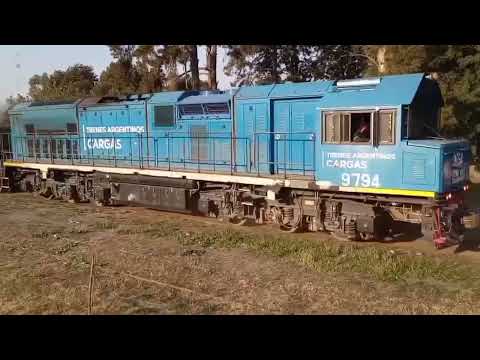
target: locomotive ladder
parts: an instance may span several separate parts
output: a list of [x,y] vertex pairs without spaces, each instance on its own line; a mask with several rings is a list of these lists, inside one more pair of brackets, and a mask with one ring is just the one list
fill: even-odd
[[9,178],[5,176],[4,157],[4,152],[3,147],[0,151],[0,193],[4,192],[8,192],[10,191],[10,187]]

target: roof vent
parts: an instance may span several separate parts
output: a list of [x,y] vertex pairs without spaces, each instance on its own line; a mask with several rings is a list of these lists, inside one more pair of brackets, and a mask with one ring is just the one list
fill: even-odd
[[338,87],[336,88],[356,87],[375,86],[379,84],[380,84],[380,78],[374,78],[372,79],[363,79],[349,80],[345,80],[337,81],[336,86]]

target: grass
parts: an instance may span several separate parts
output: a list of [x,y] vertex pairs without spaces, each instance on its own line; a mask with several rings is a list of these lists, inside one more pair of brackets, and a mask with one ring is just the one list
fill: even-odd
[[319,241],[299,238],[298,236],[261,234],[255,234],[228,229],[219,231],[199,232],[187,235],[183,232],[177,232],[174,237],[183,245],[198,245],[204,247],[231,248],[243,248],[265,253],[281,258],[285,258],[319,272],[340,273],[360,273],[372,276],[376,279],[391,282],[406,281],[410,282],[430,280],[438,281],[470,283],[478,281],[480,273],[470,266],[450,260],[424,256],[401,255],[391,251],[372,246],[366,247],[353,244],[341,244],[337,242]]
[[147,224],[124,224],[120,225],[116,228],[116,232],[121,235],[150,234],[154,236],[163,236],[170,235],[175,232],[179,231],[180,227],[176,224],[172,222],[161,222],[163,223]]
[[[197,218],[138,209],[81,208],[58,209],[41,201],[34,203],[29,199],[18,196],[25,203],[14,216],[3,221],[7,224],[20,220],[18,228],[6,227],[0,247],[0,285],[1,313],[86,313],[88,297],[88,279],[92,252],[96,254],[94,302],[94,313],[200,313],[204,314],[215,313],[478,313],[480,296],[480,268],[469,257],[426,255],[416,256],[414,247],[342,242],[317,234],[291,234],[273,231],[270,226],[240,227]],[[225,298],[233,303],[221,303],[162,287],[126,278],[121,273],[130,273]]]
[[336,241],[322,241],[309,238],[304,238],[299,234],[290,235],[284,234],[254,233],[250,231],[230,229],[212,230],[208,228],[200,231],[180,231],[179,223],[170,220],[152,224],[123,224],[118,226],[115,231],[122,235],[129,235],[148,234],[155,237],[172,237],[184,246],[196,245],[205,248],[213,247],[218,248],[239,248],[248,249],[280,258],[285,258],[319,272],[338,273],[359,273],[371,276],[378,280],[393,282],[404,281],[411,283],[416,281],[455,282],[460,282],[464,285],[468,283],[470,287],[480,281],[480,272],[472,266],[449,259],[429,256],[420,256],[400,254],[394,251],[374,246],[359,246],[353,243],[347,243],[343,244]]

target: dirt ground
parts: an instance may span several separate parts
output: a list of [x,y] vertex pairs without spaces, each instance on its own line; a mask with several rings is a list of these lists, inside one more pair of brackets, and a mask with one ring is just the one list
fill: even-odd
[[[92,314],[432,314],[480,312],[480,255],[477,251],[476,234],[463,249],[453,248],[437,251],[429,241],[421,240],[384,244],[366,243],[350,245],[324,234],[294,234],[287,238],[272,226],[239,227],[210,219],[130,207],[109,208],[47,200],[30,194],[0,194],[0,314],[88,314],[90,300],[89,285],[92,256],[95,256],[91,296]],[[278,235],[278,245],[274,242]]]

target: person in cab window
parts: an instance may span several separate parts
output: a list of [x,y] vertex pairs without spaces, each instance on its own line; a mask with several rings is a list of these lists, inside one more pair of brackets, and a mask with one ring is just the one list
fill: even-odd
[[369,122],[364,119],[366,118],[363,118],[359,126],[355,132],[353,138],[353,142],[369,142],[370,138],[370,126]]

